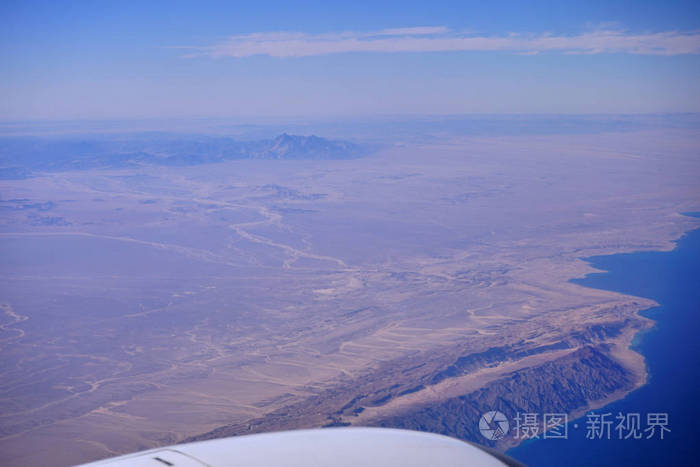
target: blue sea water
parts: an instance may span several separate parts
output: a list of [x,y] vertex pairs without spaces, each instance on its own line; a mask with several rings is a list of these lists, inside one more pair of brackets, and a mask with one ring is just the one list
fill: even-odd
[[[615,291],[656,300],[661,306],[640,313],[655,320],[655,327],[638,335],[633,346],[645,356],[650,377],[648,383],[625,398],[592,412],[599,414],[612,413],[613,429],[610,439],[587,439],[586,417],[569,422],[567,439],[535,439],[510,450],[508,454],[531,467],[568,466],[651,466],[700,465],[700,331],[700,228],[683,236],[672,252],[645,252],[594,257],[586,259],[595,267],[609,272],[592,274],[575,282],[584,286]],[[643,429],[648,413],[667,413],[670,432],[666,432],[662,441],[658,432],[650,439],[619,439],[614,429],[616,422],[614,416],[619,413],[626,414],[640,413]],[[693,217],[700,217],[700,213],[692,213]]]

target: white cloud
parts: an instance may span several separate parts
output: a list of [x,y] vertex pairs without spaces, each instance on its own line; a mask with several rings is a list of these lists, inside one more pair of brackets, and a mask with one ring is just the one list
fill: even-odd
[[700,30],[683,32],[673,31],[650,33],[631,33],[623,30],[599,29],[575,35],[534,34],[482,35],[455,32],[441,26],[385,29],[371,32],[345,32],[322,34],[310,34],[298,32],[262,32],[232,36],[219,43],[200,47],[194,46],[180,47],[194,51],[187,56],[234,57],[238,58],[259,55],[278,57],[301,57],[353,52],[433,52],[456,51],[498,51],[529,55],[544,52],[552,52],[582,54],[619,53],[647,55],[700,54]]
[[441,34],[449,33],[449,29],[443,26],[438,26],[436,27],[418,27],[396,28],[385,29],[376,34],[380,35],[418,35]]

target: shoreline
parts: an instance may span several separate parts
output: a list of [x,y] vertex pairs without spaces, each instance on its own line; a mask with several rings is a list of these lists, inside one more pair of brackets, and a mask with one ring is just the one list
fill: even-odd
[[[638,335],[646,333],[655,328],[655,321],[640,315],[638,316],[652,323],[640,329],[631,329],[625,334],[629,336],[622,340],[621,343],[627,342],[614,352],[610,352],[618,363],[633,363],[624,367],[636,378],[636,382],[632,388],[613,392],[604,398],[591,401],[586,407],[568,413],[567,423],[570,424],[580,419],[590,412],[620,401],[624,399],[634,392],[648,384],[649,374],[645,356],[633,348],[635,339]],[[512,450],[529,443],[537,441],[539,438],[522,439],[515,443],[508,443],[504,452],[508,453]],[[639,309],[638,313],[654,308],[655,307]]]
[[[584,278],[591,274],[607,272],[593,267],[585,260],[592,257],[609,255],[596,254],[575,258],[582,262],[586,273],[582,275],[575,275],[564,283],[589,290],[592,294],[590,304],[577,309],[577,317],[586,316],[592,319],[582,323],[592,325],[619,324],[620,320],[626,323],[620,335],[559,352],[546,352],[529,357],[502,362],[494,366],[486,366],[476,370],[479,375],[467,374],[462,377],[448,378],[437,384],[424,386],[420,389],[403,394],[395,394],[375,406],[365,404],[367,395],[358,389],[364,401],[354,399],[338,411],[341,405],[335,406],[337,398],[331,395],[328,401],[320,394],[326,417],[319,412],[317,417],[303,417],[295,422],[282,414],[289,412],[302,414],[309,404],[314,405],[312,401],[302,401],[297,405],[285,406],[243,424],[221,426],[211,431],[188,437],[188,441],[282,429],[301,428],[314,425],[337,426],[353,425],[360,426],[382,426],[383,420],[394,419],[417,409],[440,405],[451,397],[468,395],[483,390],[490,384],[499,382],[520,371],[536,370],[543,365],[551,365],[585,347],[596,346],[608,346],[605,353],[609,359],[623,368],[626,374],[631,376],[632,385],[587,402],[585,406],[567,412],[572,422],[588,412],[625,398],[633,392],[647,384],[649,376],[645,358],[635,347],[635,339],[655,326],[656,321],[640,314],[645,311],[660,306],[658,302],[647,298],[578,284],[573,280]],[[645,248],[641,251],[673,251],[681,237],[697,227],[686,230],[673,240],[661,241],[657,245],[664,244],[661,248]],[[521,440],[516,443],[498,443],[496,448],[508,450],[521,446],[525,440]],[[557,357],[543,359],[540,365],[528,365],[526,359],[536,360],[545,357]],[[640,250],[625,250],[610,255],[635,253]],[[574,271],[581,271],[581,265],[573,265]],[[463,385],[468,389],[451,393]],[[387,394],[379,390],[375,395]],[[425,393],[430,396],[423,400]],[[463,352],[463,356],[471,355]],[[437,385],[443,386],[436,390]]]
[[[583,280],[591,274],[604,274],[610,271],[593,268],[587,259],[600,256],[608,256],[646,252],[670,252],[676,249],[681,238],[699,227],[693,227],[672,240],[668,240],[662,248],[627,251],[604,254],[597,254],[578,258],[594,269],[581,277],[570,278],[567,282],[587,288],[611,293],[627,298],[632,298],[646,301],[646,304],[638,306],[633,315],[639,326],[628,326],[620,336],[612,341],[613,345],[609,352],[610,357],[616,362],[623,366],[634,379],[633,387],[612,392],[603,398],[590,401],[585,407],[569,412],[567,423],[571,423],[583,417],[587,413],[623,400],[632,393],[648,384],[650,375],[645,356],[638,347],[641,338],[656,327],[657,320],[643,315],[642,313],[661,306],[657,301],[641,296],[629,295],[616,291],[578,284],[574,280]],[[538,439],[524,439],[514,443],[508,441],[496,444],[498,448],[508,452],[527,443],[536,441]],[[490,381],[495,381],[508,375],[511,371],[504,369],[504,372],[484,381],[478,386],[471,386],[472,391],[485,387]],[[433,386],[423,389],[435,394],[435,401],[439,402],[452,396],[450,392],[439,394]],[[380,420],[381,416],[370,416],[377,411],[370,409],[356,421],[366,420],[370,422]],[[448,380],[444,381],[447,391],[460,383]],[[525,359],[510,362],[511,366],[519,366]],[[473,374],[465,377],[454,379],[473,379]],[[572,353],[577,349],[571,349],[564,353]],[[490,368],[483,368],[475,373],[479,373]],[[424,407],[425,403],[419,403],[415,405]],[[410,402],[408,405],[404,410],[410,410]],[[527,368],[526,363],[522,368]],[[515,369],[512,373],[519,371]]]
[[[628,344],[623,348],[618,349],[619,355],[625,354],[633,357],[634,363],[630,368],[638,377],[638,381],[633,388],[617,393],[611,393],[608,397],[594,402],[588,408],[571,412],[566,423],[570,424],[583,417],[589,412],[623,401],[630,395],[639,389],[649,384],[650,374],[647,361],[648,357],[642,353],[640,346],[645,335],[654,330],[658,324],[658,319],[651,318],[642,314],[665,305],[654,300],[655,305],[641,308],[636,312],[636,316],[648,324],[630,333],[631,337],[628,340]],[[684,232],[678,238],[669,241],[674,247],[651,251],[663,253],[670,253],[678,248],[678,242],[684,237],[700,228],[696,226]],[[514,449],[540,441],[540,437],[523,440],[506,448],[505,453],[512,456]],[[679,216],[698,218],[700,213],[678,213]],[[595,255],[587,258],[602,256],[610,256],[622,254],[630,254],[648,252],[644,251],[623,253],[614,253],[610,255]],[[608,273],[611,271],[601,269],[589,274]],[[614,291],[609,289],[601,289],[590,286],[585,286],[599,290]],[[581,280],[587,278],[587,273]]]

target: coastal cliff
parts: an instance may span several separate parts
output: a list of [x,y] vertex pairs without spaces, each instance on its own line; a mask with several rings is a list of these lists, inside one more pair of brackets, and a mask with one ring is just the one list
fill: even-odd
[[520,413],[561,413],[574,414],[590,407],[592,402],[607,399],[610,395],[633,389],[635,382],[634,376],[608,355],[605,346],[585,346],[563,357],[540,366],[511,373],[503,378],[469,394],[451,398],[441,403],[415,409],[376,421],[376,426],[410,429],[439,433],[492,446],[504,447],[515,444],[514,440],[506,438],[499,443],[488,440],[480,435],[476,421],[487,411],[498,410],[512,420]]
[[410,359],[398,362],[295,402],[248,422],[228,425],[188,439],[194,441],[269,431],[324,426],[371,426],[401,428],[439,433],[504,449],[522,442],[510,436],[496,442],[490,441],[479,434],[478,419],[487,411],[498,410],[512,420],[520,413],[567,413],[571,418],[622,396],[642,384],[646,378],[641,357],[628,348],[634,333],[651,325],[648,320],[634,315],[627,309],[626,318],[602,324],[591,324],[571,332],[556,342],[546,344],[523,340],[516,344],[489,348],[473,353],[441,353],[422,355],[422,363],[409,365]]

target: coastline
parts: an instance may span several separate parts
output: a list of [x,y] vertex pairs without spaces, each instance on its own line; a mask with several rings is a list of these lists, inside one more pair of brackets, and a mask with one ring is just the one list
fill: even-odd
[[[568,422],[572,423],[581,418],[588,412],[602,408],[625,399],[631,394],[648,384],[650,376],[646,358],[639,347],[640,342],[644,335],[653,330],[657,324],[657,320],[643,315],[643,313],[661,306],[657,301],[641,296],[633,296],[606,289],[600,289],[590,286],[576,283],[594,274],[606,274],[610,271],[594,268],[589,262],[590,258],[649,252],[667,253],[677,249],[679,241],[689,233],[699,229],[696,225],[689,229],[682,232],[677,238],[666,241],[660,248],[627,251],[627,249],[604,254],[598,254],[578,258],[586,263],[586,267],[592,269],[582,276],[569,279],[569,283],[576,284],[594,290],[602,290],[613,293],[625,299],[634,298],[645,303],[636,307],[633,313],[637,325],[627,326],[618,338],[614,340],[609,353],[611,357],[625,368],[634,379],[632,386],[612,392],[601,398],[588,401],[587,405],[572,411],[568,412]],[[509,451],[525,444],[537,441],[533,439],[513,440],[504,439],[494,445],[500,449]],[[382,426],[381,416],[370,417],[371,410],[357,421],[364,421]],[[440,394],[432,388],[425,388],[435,394],[435,400],[439,402],[454,395],[449,392]],[[483,382],[482,388],[489,382],[505,376],[510,372],[505,368],[501,375],[492,378]],[[679,216],[698,217],[698,216],[678,213]],[[479,387],[470,386],[473,391]],[[424,401],[416,405],[426,405]]]
[[[574,282],[590,275],[606,272],[593,266],[585,260],[592,257],[627,254],[638,251],[627,247],[620,252],[579,257],[568,268],[569,272],[585,270],[586,274],[575,274],[565,283],[569,286],[583,288],[591,298],[593,304],[572,310],[576,318],[553,315],[538,318],[541,325],[556,317],[562,323],[579,320],[570,330],[580,333],[582,324],[585,329],[608,326],[612,328],[599,338],[592,334],[593,341],[579,341],[577,346],[537,353],[533,356],[502,362],[485,360],[475,371],[442,379],[433,384],[424,384],[413,380],[413,386],[407,389],[393,380],[398,389],[386,391],[386,382],[390,377],[367,376],[367,380],[356,381],[351,385],[334,386],[309,399],[287,405],[245,423],[221,426],[212,431],[189,437],[184,441],[190,441],[275,430],[322,426],[386,426],[402,428],[424,429],[455,436],[444,428],[425,426],[425,411],[433,411],[431,416],[440,418],[444,408],[458,400],[468,399],[473,396],[499,396],[498,385],[514,377],[533,378],[538,384],[539,372],[546,374],[558,371],[569,371],[572,363],[577,364],[576,353],[592,348],[607,360],[600,376],[603,380],[611,370],[612,379],[621,378],[619,387],[607,392],[593,379],[587,389],[600,396],[586,400],[585,404],[564,411],[569,414],[569,421],[582,417],[588,412],[624,399],[647,383],[649,376],[645,358],[635,346],[635,339],[655,326],[655,320],[642,315],[642,312],[659,306],[658,302],[650,299],[609,290],[593,288]],[[483,443],[476,427],[477,418],[483,411],[497,407],[482,406],[467,408],[460,405],[457,409],[469,414],[472,428],[463,428],[457,436]],[[505,439],[490,445],[499,449],[512,449],[523,444],[524,440]],[[642,251],[668,251],[668,247],[676,244],[685,233],[673,240],[664,241]],[[453,354],[457,361],[471,357],[475,351],[463,351]],[[442,363],[451,357],[441,356]],[[456,410],[453,406],[445,413]]]
[[[651,376],[650,363],[653,355],[649,348],[644,349],[644,345],[652,345],[644,340],[648,336],[653,336],[661,324],[668,326],[668,322],[663,321],[666,314],[676,310],[664,301],[659,301],[655,306],[642,308],[637,313],[640,318],[646,321],[648,325],[632,333],[628,344],[622,354],[640,356],[634,366],[638,371],[643,369],[642,376],[637,385],[631,389],[618,394],[611,394],[607,398],[597,401],[585,410],[572,412],[569,416],[568,422],[571,424],[585,415],[589,412],[606,407],[610,407],[610,412],[618,412],[631,409],[637,412],[646,412],[659,402],[663,402],[664,398],[654,395],[654,388],[650,387]],[[508,448],[507,454],[524,461],[529,459],[520,457],[524,451],[531,456],[540,455],[545,448],[543,440],[538,438],[524,440]],[[656,253],[681,254],[678,250],[680,242],[689,235],[700,232],[700,227],[695,227],[685,232],[677,239],[673,241],[674,248],[648,252],[647,251],[608,255],[595,255],[599,257],[620,257],[628,254],[630,259],[634,253]],[[644,454],[619,454],[609,445],[604,445],[603,451],[629,461],[630,459],[647,454],[653,451],[644,451],[643,447],[638,451]],[[688,451],[689,447],[685,442],[681,450],[673,451],[675,456],[683,459],[686,454],[681,451]],[[620,273],[615,267],[608,269],[599,269],[602,279],[606,274]],[[678,213],[686,217],[700,218],[700,212]],[[611,281],[604,290],[617,290],[618,286]],[[661,316],[652,318],[646,315],[658,309]],[[640,403],[646,397],[652,400],[651,404]],[[648,395],[642,396],[639,391],[644,389]],[[682,316],[675,316],[676,320],[683,322]],[[673,383],[667,383],[660,386],[673,386]],[[568,447],[569,451],[575,450],[575,447]],[[583,284],[589,287],[599,287],[593,285]],[[654,348],[658,350],[659,342]],[[655,340],[661,339],[657,335]],[[660,379],[664,379],[663,374]],[[666,399],[667,404],[670,399]],[[668,445],[663,447],[668,449]],[[642,368],[639,363],[643,364]]]
[[[650,375],[646,357],[640,348],[641,341],[646,334],[657,326],[658,321],[641,314],[662,306],[662,304],[652,300],[654,303],[649,306],[640,307],[635,313],[636,317],[646,324],[638,329],[629,328],[617,342],[614,351],[610,353],[629,370],[637,379],[636,384],[630,389],[614,392],[605,398],[593,401],[585,408],[574,411],[568,413],[568,422],[571,423],[585,416],[588,412],[599,409],[623,400],[633,393],[649,383]],[[650,251],[662,253],[676,250],[681,239],[690,233],[700,229],[696,226],[684,232],[677,238],[667,241],[665,247]],[[507,445],[506,453],[510,454],[512,449],[537,441],[537,439],[524,439]],[[592,274],[609,274],[608,270],[595,268],[580,278],[572,278],[568,282],[583,281]],[[600,255],[596,255],[579,258],[592,267],[588,260],[596,257],[611,256],[637,253],[637,251],[629,252],[625,251]],[[700,218],[700,213],[680,213],[676,215],[695,218]],[[645,297],[638,297],[642,298],[649,300]]]

